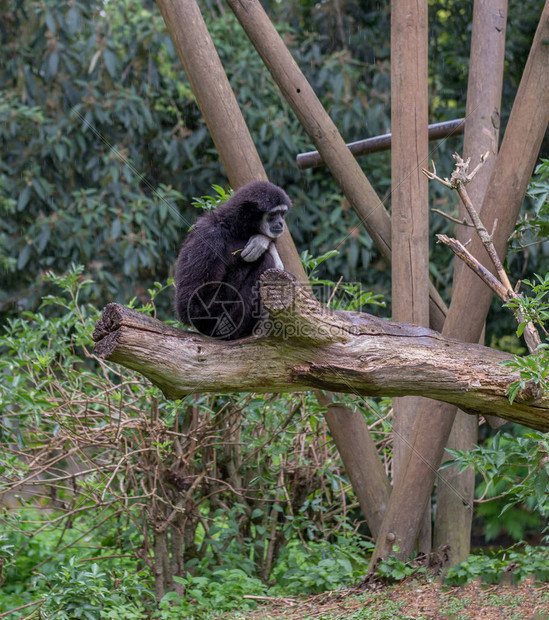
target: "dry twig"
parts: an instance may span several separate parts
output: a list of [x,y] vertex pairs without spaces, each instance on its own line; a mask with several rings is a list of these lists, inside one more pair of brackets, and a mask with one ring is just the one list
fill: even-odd
[[[454,157],[456,165],[450,179],[443,179],[436,174],[436,169],[433,162],[433,172],[423,169],[423,173],[431,180],[436,180],[451,189],[457,191],[477,233],[493,264],[498,277],[498,279],[487,269],[466,249],[462,243],[445,235],[437,235],[438,241],[446,245],[478,275],[504,302],[522,297],[518,292],[514,290],[493,243],[493,236],[497,223],[495,219],[492,233],[488,232],[472,202],[465,187],[473,178],[488,157],[489,152],[480,157],[480,163],[469,173],[470,158],[464,160],[455,152]],[[523,335],[530,353],[534,352],[541,343],[540,337],[532,321],[527,321],[521,309],[518,305],[513,311],[519,323],[526,323]],[[448,218],[456,223],[464,224],[452,218]]]

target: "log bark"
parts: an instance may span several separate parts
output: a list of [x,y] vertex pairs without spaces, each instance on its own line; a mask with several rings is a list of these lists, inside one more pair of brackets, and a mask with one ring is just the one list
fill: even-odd
[[97,355],[138,371],[148,377],[169,399],[178,399],[196,392],[288,392],[317,389],[371,396],[421,395],[454,404],[471,414],[497,413],[506,419],[544,431],[549,430],[549,397],[541,395],[535,386],[527,386],[511,405],[504,392],[517,377],[499,364],[509,355],[489,348],[446,338],[432,330],[414,325],[390,322],[367,314],[352,312],[333,312],[324,307],[288,273],[270,269],[262,276],[261,293],[264,304],[271,315],[271,333],[265,337],[252,337],[232,342],[221,342],[175,328],[117,304],[108,304],[93,334]]
[[[549,47],[545,42],[549,37],[549,2],[546,2],[521,81],[498,156],[483,203],[480,216],[488,230],[492,229],[494,218],[499,220],[493,239],[499,256],[506,256],[507,241],[514,227],[549,119]],[[406,464],[394,486],[387,512],[371,563],[373,568],[379,559],[391,555],[394,546],[398,545],[400,558],[407,558],[412,551],[423,511],[431,493],[434,481],[455,417],[455,408],[444,403],[430,403],[426,410],[419,412],[414,424],[412,449],[407,452]],[[492,296],[491,291],[474,274],[464,271],[456,283],[451,305],[443,329],[444,336],[459,337],[470,342],[478,342]],[[476,257],[487,256],[481,242],[475,237],[469,249]],[[498,411],[493,411],[500,417],[509,419]]]

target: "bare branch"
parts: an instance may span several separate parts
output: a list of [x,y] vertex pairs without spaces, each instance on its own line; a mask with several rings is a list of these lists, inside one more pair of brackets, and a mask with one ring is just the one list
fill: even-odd
[[509,295],[507,290],[495,276],[488,270],[465,248],[461,242],[442,234],[437,234],[436,236],[439,242],[449,247],[454,253],[459,258],[467,264],[494,292],[501,299],[506,303],[509,299]]
[[456,224],[468,227],[474,228],[474,225],[470,223],[465,219],[461,220],[450,215],[446,213],[441,210],[435,208],[431,208],[431,212],[436,213]]

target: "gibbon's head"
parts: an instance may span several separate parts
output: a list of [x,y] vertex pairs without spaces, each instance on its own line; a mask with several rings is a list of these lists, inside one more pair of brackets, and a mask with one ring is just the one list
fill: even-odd
[[226,205],[231,204],[232,208],[237,207],[239,211],[239,218],[242,223],[248,222],[254,233],[260,233],[273,240],[281,236],[284,230],[284,220],[292,205],[288,196],[280,187],[268,182],[258,181],[246,185],[238,189]]

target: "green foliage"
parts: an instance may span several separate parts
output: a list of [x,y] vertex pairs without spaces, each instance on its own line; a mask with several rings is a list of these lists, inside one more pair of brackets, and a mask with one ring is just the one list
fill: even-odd
[[[401,581],[413,575],[424,574],[426,573],[425,568],[412,561],[403,561],[392,555],[379,562],[376,568],[376,575],[389,582],[397,581]],[[398,551],[398,548],[393,548],[394,552]]]
[[545,547],[534,547],[526,545],[522,547],[518,547],[483,555],[473,554],[465,561],[449,568],[445,578],[445,584],[455,586],[462,585],[476,579],[480,579],[486,583],[499,583],[506,569],[512,568],[513,581],[517,582],[527,577],[532,577],[545,582],[549,580],[549,549]]
[[347,526],[331,541],[316,541],[313,532],[309,541],[299,540],[301,529],[311,524],[303,515],[295,524],[288,519],[294,532],[288,536],[288,543],[284,546],[270,575],[270,582],[276,585],[269,586],[252,575],[253,565],[249,558],[233,555],[235,548],[227,545],[227,541],[236,535],[234,514],[225,515],[217,514],[216,519],[220,526],[220,531],[210,527],[210,534],[216,535],[222,530],[224,535],[217,540],[219,549],[223,551],[223,566],[212,569],[205,564],[197,565],[193,574],[182,579],[177,577],[175,581],[185,587],[183,595],[171,592],[165,595],[160,603],[159,619],[179,618],[184,614],[253,609],[257,603],[250,599],[243,599],[243,595],[264,596],[297,595],[307,593],[317,593],[341,588],[357,580],[366,572],[368,564],[366,552],[374,545],[359,541]]
[[512,382],[509,386],[506,393],[512,403],[520,390],[525,388],[528,382],[532,382],[540,387],[545,393],[549,393],[549,344],[541,343],[535,352],[527,356],[514,358],[503,362],[501,364],[520,374],[520,378]]
[[82,564],[75,558],[70,558],[68,565],[58,568],[57,572],[39,576],[36,585],[44,592],[40,609],[41,617],[48,620],[71,620],[75,618],[82,620],[97,620],[101,619],[120,620],[127,618],[137,619],[146,618],[144,602],[154,600],[154,595],[141,582],[143,575],[131,575],[124,573],[118,576],[106,574],[95,562],[88,567]]
[[279,560],[272,573],[272,577],[276,581],[276,585],[269,591],[273,595],[315,593],[339,589],[361,578],[368,569],[367,554],[373,547],[372,543],[359,541],[346,531],[346,535],[338,535],[333,542],[305,542],[293,537],[283,550]]
[[517,336],[521,336],[527,323],[531,322],[541,329],[546,336],[549,336],[549,332],[545,329],[545,325],[549,318],[549,272],[545,277],[535,274],[537,281],[524,280],[524,284],[530,288],[532,295],[512,299],[504,305],[514,310],[518,307],[524,315],[524,321],[521,322],[517,330]]
[[196,198],[195,197],[192,203],[193,207],[205,210],[212,210],[230,198],[233,192],[228,192],[222,187],[218,185],[213,185],[212,188],[215,192],[214,196],[209,195]]
[[509,433],[498,432],[494,437],[470,451],[448,450],[456,460],[445,463],[444,467],[455,465],[462,471],[469,467],[473,467],[482,474],[483,482],[477,486],[476,493],[482,502],[477,510],[486,520],[484,531],[487,540],[495,538],[504,530],[516,540],[524,539],[526,527],[539,526],[542,522],[540,516],[545,517],[549,516],[549,441],[546,434],[530,431],[521,436],[514,436]]
[[515,250],[525,249],[532,246],[546,242],[549,237],[549,159],[541,159],[535,170],[527,195],[531,198],[532,205],[517,224],[513,238],[515,242],[514,247]]
[[282,596],[319,593],[329,590],[340,589],[362,577],[367,570],[368,564],[365,552],[374,546],[370,543],[359,543],[349,530],[345,535],[338,535],[333,542],[322,542],[310,541],[305,543],[293,537],[284,548],[271,574],[271,582],[276,584],[270,587],[241,568],[227,567],[201,572],[183,579],[176,578],[176,582],[184,586],[184,595],[171,592],[165,595],[159,605],[160,610],[154,617],[170,620],[193,614],[199,615],[215,612],[235,610],[243,611],[255,608],[257,604],[253,599],[244,599],[244,595],[261,596]]
[[[0,68],[4,88],[0,97],[0,139],[4,154],[0,178],[0,202],[5,212],[0,228],[1,250],[0,262],[9,270],[1,302],[16,302],[26,308],[36,305],[38,298],[37,279],[45,269],[65,270],[71,262],[85,263],[96,284],[87,294],[121,296],[135,289],[135,282],[166,274],[167,266],[161,258],[172,253],[179,240],[181,194],[153,172],[165,166],[163,153],[156,146],[163,143],[168,130],[165,116],[155,111],[154,102],[172,101],[173,81],[161,81],[149,62],[164,55],[168,41],[159,14],[153,19],[147,10],[134,11],[136,3],[129,0],[113,4],[47,1],[34,8],[11,1],[14,22],[9,28],[11,45],[18,47],[20,54],[4,56]],[[128,19],[122,36],[120,10],[141,18]],[[140,45],[129,45],[129,38],[140,34]],[[119,60],[123,56],[127,63],[125,73]],[[189,97],[181,106],[189,105]]]
[[208,576],[180,578],[175,580],[184,587],[184,594],[180,595],[175,592],[170,592],[163,597],[159,604],[159,611],[152,617],[164,620],[178,620],[183,617],[187,618],[193,615],[201,616],[205,612],[215,612],[253,609],[258,605],[255,601],[243,598],[247,594],[257,596],[266,594],[268,588],[259,579],[251,577],[239,568],[227,568],[212,571]]
[[67,551],[66,546],[70,547],[77,542],[80,537],[78,532],[71,530],[62,534],[59,530],[37,528],[36,521],[38,514],[31,507],[12,513],[8,512],[3,515],[3,528],[6,532],[3,536],[3,540],[6,544],[0,555],[5,571],[2,582],[2,592],[3,596],[0,600],[0,609],[4,610],[4,602],[9,600],[13,603],[24,600],[24,594],[28,591],[29,585],[35,581],[35,569],[38,565],[44,574],[56,574],[59,566],[69,562],[71,558],[79,560],[84,555],[73,550]]
[[311,280],[315,277],[318,267],[325,261],[333,257],[337,256],[338,253],[337,250],[331,250],[325,253],[320,256],[313,256],[308,250],[304,250],[300,256],[301,261],[308,279]]
[[[537,281],[524,280],[524,284],[531,289],[531,295],[525,295],[511,300],[505,305],[513,310],[519,309],[524,317],[517,329],[517,336],[521,336],[527,323],[531,322],[537,327],[545,337],[549,336],[546,325],[549,318],[549,273],[543,277],[535,274]],[[542,342],[534,352],[527,356],[522,357],[516,356],[512,359],[502,362],[503,365],[520,374],[520,379],[512,382],[508,389],[509,399],[512,403],[520,389],[524,388],[528,382],[532,382],[545,392],[549,393],[549,342]]]

